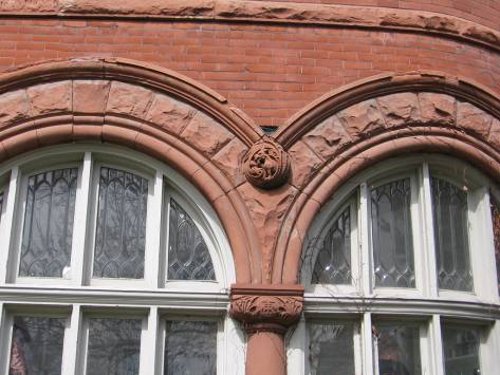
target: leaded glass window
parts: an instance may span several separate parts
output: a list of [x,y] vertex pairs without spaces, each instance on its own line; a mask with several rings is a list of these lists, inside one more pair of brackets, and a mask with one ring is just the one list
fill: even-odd
[[171,321],[166,321],[165,347],[164,364],[164,375],[183,375],[187,374],[212,375],[216,375],[217,323],[208,321],[188,321],[175,320]]
[[412,228],[410,207],[411,203],[411,192],[410,179],[407,178],[390,182],[374,188],[370,189],[371,217],[371,223],[375,285],[389,287],[415,287],[415,279],[412,236]]
[[65,327],[64,318],[31,317],[27,316],[16,316],[14,319],[10,353],[9,375],[29,375],[33,374],[42,375],[61,375],[63,341]]
[[215,280],[215,272],[207,246],[200,232],[195,223],[183,208],[173,199],[170,199],[169,229],[168,266],[168,280]]
[[19,276],[50,277],[63,277],[65,269],[69,268],[71,260],[72,240],[76,190],[78,175],[78,168],[68,168],[44,172],[30,176],[27,181],[25,206],[19,270]]
[[500,203],[490,194],[491,200],[491,213],[493,224],[494,243],[496,264],[497,275],[498,291],[500,296]]
[[469,256],[467,194],[457,186],[447,181],[433,177],[431,181],[435,246],[439,287],[445,289],[471,291],[473,287],[473,282]]
[[321,249],[318,253],[315,264],[312,277],[312,283],[341,284],[349,284],[352,282],[351,267],[351,217],[350,206],[347,206],[337,218],[333,220],[333,224],[328,231],[322,243]]
[[99,177],[98,202],[93,275],[99,278],[121,278],[140,279],[144,277],[145,235],[148,188],[148,180],[135,174],[121,170],[101,166]]

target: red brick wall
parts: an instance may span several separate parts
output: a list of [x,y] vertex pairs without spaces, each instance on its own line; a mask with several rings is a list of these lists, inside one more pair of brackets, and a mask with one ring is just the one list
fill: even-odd
[[314,3],[364,6],[377,6],[404,9],[420,10],[445,14],[463,18],[497,29],[499,29],[500,23],[500,0],[302,0],[298,1],[294,0],[273,0],[280,2],[291,2]]
[[200,81],[228,98],[232,103],[241,108],[262,125],[279,125],[294,113],[319,96],[342,85],[383,72],[403,72],[427,69],[442,71],[452,75],[461,75],[474,80],[496,91],[500,91],[500,61],[496,52],[459,41],[429,35],[334,28],[283,26],[269,26],[231,23],[226,24],[175,22],[108,21],[4,19],[0,21],[0,72],[27,64],[53,59],[86,56],[118,56],[159,64]]

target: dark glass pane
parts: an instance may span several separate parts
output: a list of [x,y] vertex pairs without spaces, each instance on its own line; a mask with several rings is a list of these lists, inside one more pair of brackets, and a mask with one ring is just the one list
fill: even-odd
[[140,352],[141,320],[135,319],[90,319],[89,324],[89,332],[86,375],[136,375],[139,371]]
[[354,354],[354,343],[353,339],[354,331],[354,324],[349,322],[342,323],[318,324],[313,323],[308,325],[309,333],[309,363],[311,375],[329,375],[333,374],[346,375],[355,375]]
[[144,277],[144,262],[146,219],[148,188],[148,181],[137,175],[116,169],[101,167],[100,174],[98,200],[98,207],[93,276],[100,278],[122,278],[139,279]]
[[497,277],[498,291],[500,295],[500,203],[491,196],[491,210],[493,225],[494,238],[495,254],[496,261]]
[[351,276],[351,226],[350,209],[348,206],[335,221],[327,233],[317,256],[312,276],[312,283],[317,284],[321,283],[330,284],[351,284],[352,281]]
[[370,191],[371,201],[371,225],[375,281],[376,286],[389,287],[415,287],[415,278],[412,233],[412,228],[410,208],[411,204],[411,191],[410,178],[391,182],[375,188]]
[[193,221],[174,199],[170,199],[169,231],[168,264],[168,280],[215,280],[215,273],[208,249],[200,232]]
[[61,374],[62,353],[64,333],[64,319],[58,318],[26,317],[15,317],[13,331],[10,359],[9,375],[56,375]]
[[445,289],[471,291],[473,287],[473,280],[470,265],[468,241],[467,200],[467,194],[456,186],[446,181],[432,177],[431,181],[435,245],[436,249],[437,270],[439,287]]
[[217,330],[217,322],[183,321],[166,321],[166,328],[165,350],[164,361],[164,375],[216,375]]
[[77,168],[68,168],[41,173],[29,177],[28,182],[21,247],[19,276],[49,277],[61,277],[65,267],[70,267],[75,198],[78,173]]
[[472,327],[448,324],[444,324],[442,334],[445,368],[445,375],[480,375],[479,355],[480,335],[479,329]]
[[379,375],[417,375],[421,374],[420,346],[419,343],[419,330],[418,326],[403,325],[397,324],[378,324],[372,328],[373,330],[378,350],[378,355]]

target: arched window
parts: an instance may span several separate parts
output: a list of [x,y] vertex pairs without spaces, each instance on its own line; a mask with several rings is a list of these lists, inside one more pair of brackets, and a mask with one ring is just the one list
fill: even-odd
[[0,166],[0,306],[2,313],[0,332],[0,372],[14,374],[44,373],[69,375],[76,374],[212,374],[237,373],[244,360],[238,361],[240,340],[231,320],[226,318],[229,284],[234,281],[233,263],[227,240],[215,213],[199,193],[175,171],[150,157],[123,148],[93,144],[53,147],[18,157]]
[[305,285],[305,318],[291,339],[289,360],[295,374],[331,374],[332,368],[343,374],[372,375],[474,374],[495,372],[500,334],[500,304],[495,254],[491,203],[497,198],[494,184],[473,167],[450,157],[431,155],[421,155],[385,161],[353,178],[337,191],[329,203],[322,209],[309,233],[303,254],[302,281]]

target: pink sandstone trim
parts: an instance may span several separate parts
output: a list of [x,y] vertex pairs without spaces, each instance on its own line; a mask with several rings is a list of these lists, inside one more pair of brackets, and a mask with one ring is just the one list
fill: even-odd
[[68,17],[103,17],[184,20],[216,21],[289,23],[308,24],[341,27],[354,27],[399,30],[430,33],[448,37],[457,38],[498,50],[500,46],[500,32],[474,22],[453,16],[423,11],[377,7],[262,1],[240,0],[195,0],[188,2],[178,0],[172,1],[155,0],[146,2],[139,0],[126,0],[120,1],[106,0],[5,0],[0,2],[0,14],[13,16],[28,15]]

